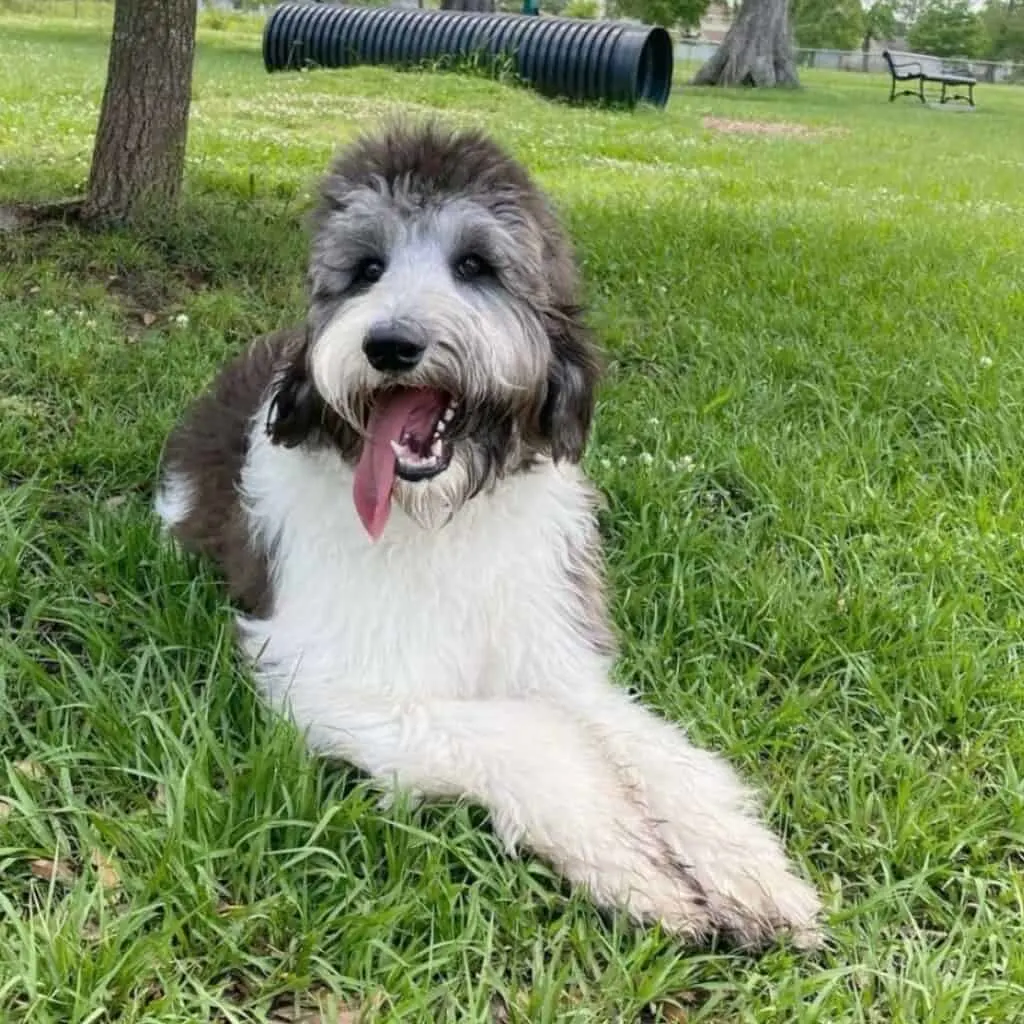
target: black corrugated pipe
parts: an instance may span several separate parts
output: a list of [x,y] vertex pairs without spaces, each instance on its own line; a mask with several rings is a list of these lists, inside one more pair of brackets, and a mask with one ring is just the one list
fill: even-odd
[[632,105],[643,101],[660,107],[666,105],[671,87],[674,57],[672,40],[665,28],[532,15],[348,6],[324,3],[283,3],[272,12],[264,28],[263,53],[266,71],[361,64],[413,65],[443,57],[511,59],[517,76],[545,95]]

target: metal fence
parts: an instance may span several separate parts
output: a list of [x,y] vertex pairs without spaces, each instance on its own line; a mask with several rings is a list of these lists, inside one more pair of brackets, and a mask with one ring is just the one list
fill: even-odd
[[[897,59],[918,61],[927,73],[969,74],[982,82],[993,83],[1024,84],[1024,63],[1000,62],[969,59],[949,59],[903,51],[893,52]],[[872,51],[797,48],[796,53],[798,67],[859,73],[888,74],[881,49]],[[108,20],[113,10],[113,0],[0,0],[0,12]],[[257,17],[266,17],[276,4],[271,0],[196,0],[200,11],[213,18],[232,12]],[[718,43],[683,38],[677,41],[675,48],[675,60],[687,73],[695,70],[712,57],[718,48]],[[353,3],[394,4],[397,0],[346,0]],[[423,6],[437,6],[437,0],[422,0]]]
[[[917,61],[926,73],[968,74],[983,82],[996,83],[1024,84],[1024,63],[998,62],[958,58],[945,58],[902,51],[893,51],[896,62]],[[798,67],[861,73],[888,74],[888,68],[880,51],[842,50],[797,48],[796,53]],[[688,66],[704,64],[716,51],[719,44],[710,42],[682,40],[677,43],[675,54],[676,61]]]

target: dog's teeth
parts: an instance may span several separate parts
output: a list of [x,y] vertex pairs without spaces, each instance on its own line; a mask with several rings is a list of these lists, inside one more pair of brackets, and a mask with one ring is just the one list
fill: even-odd
[[445,412],[443,416],[443,422],[446,424],[450,422],[454,417],[455,413],[455,405],[449,405]]
[[405,459],[408,453],[406,446],[399,442],[391,439],[390,444],[395,455],[400,459]]
[[437,424],[434,432],[436,437],[443,434],[447,426],[446,422],[442,421]]
[[436,461],[441,457],[442,451],[442,443],[440,437],[433,442],[430,450],[430,454],[433,460]]

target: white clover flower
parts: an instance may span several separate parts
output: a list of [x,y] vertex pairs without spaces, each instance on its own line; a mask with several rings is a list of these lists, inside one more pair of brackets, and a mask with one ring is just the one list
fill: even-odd
[[183,328],[189,326],[189,318],[186,314],[182,313],[174,317],[174,323],[179,327]]
[[640,454],[640,461],[645,465],[649,466],[653,464],[654,458],[652,454],[645,451]]
[[979,363],[982,369],[987,369],[992,367],[993,361],[991,357],[985,355],[980,358]]

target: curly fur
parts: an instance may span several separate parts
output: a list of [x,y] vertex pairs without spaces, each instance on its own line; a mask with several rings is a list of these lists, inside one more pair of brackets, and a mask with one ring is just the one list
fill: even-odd
[[[314,749],[357,765],[384,786],[398,785],[427,796],[462,797],[483,803],[510,850],[525,844],[606,905],[696,941],[720,932],[744,946],[760,946],[786,931],[808,947],[820,941],[816,893],[792,872],[778,840],[759,819],[752,797],[721,757],[692,747],[681,730],[640,705],[610,681],[616,647],[605,601],[595,494],[579,466],[591,426],[600,362],[597,346],[585,322],[572,247],[550,205],[521,166],[484,134],[404,125],[355,142],[330,167],[313,218],[306,325],[259,339],[228,365],[173,432],[164,452],[157,512],[174,538],[217,562],[238,605],[239,640],[265,697],[298,724]],[[371,544],[352,506],[353,469],[365,442],[368,411],[390,381],[366,359],[362,342],[382,324],[424,345],[424,357],[401,379],[441,387],[460,398],[449,467],[430,480],[395,483],[396,508],[378,541]],[[467,282],[454,271],[465,252],[483,257],[489,273]],[[367,258],[380,262],[379,280],[360,279]]]

